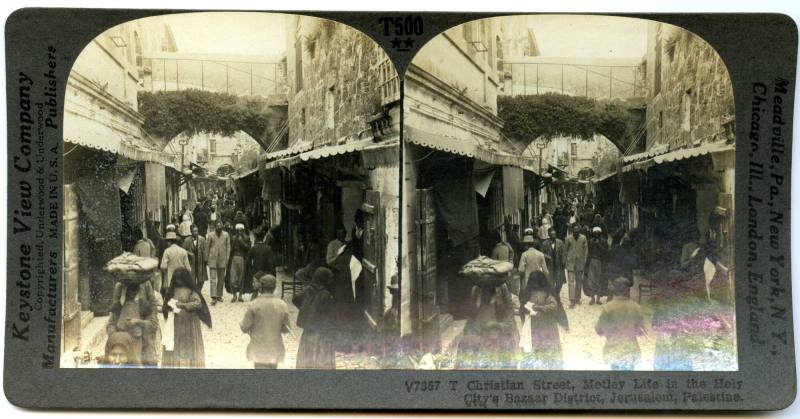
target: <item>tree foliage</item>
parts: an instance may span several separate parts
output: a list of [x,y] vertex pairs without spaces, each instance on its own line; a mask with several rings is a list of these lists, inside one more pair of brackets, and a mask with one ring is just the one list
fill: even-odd
[[538,95],[508,96],[498,97],[498,114],[504,121],[503,133],[510,139],[527,144],[538,138],[548,140],[558,137],[572,137],[590,141],[596,133],[602,135],[618,145],[626,143],[636,128],[636,121],[621,102],[613,101],[599,101],[591,98],[548,93]]
[[260,140],[268,129],[276,129],[284,115],[270,108],[266,100],[259,97],[241,97],[230,94],[211,92],[194,89],[177,91],[150,92],[142,91],[138,92],[139,112],[145,117],[144,128],[147,132],[169,139],[183,133],[190,136],[202,132],[230,137],[238,131],[243,131],[255,139]]

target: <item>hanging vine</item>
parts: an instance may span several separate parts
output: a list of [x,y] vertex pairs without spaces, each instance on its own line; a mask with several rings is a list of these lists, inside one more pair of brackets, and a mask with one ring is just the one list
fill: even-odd
[[138,92],[139,112],[145,117],[144,128],[149,133],[169,139],[183,133],[191,136],[198,133],[207,133],[225,136],[230,136],[239,131],[243,131],[255,139],[262,139],[266,130],[277,127],[285,116],[270,107],[265,99],[258,97],[241,97],[230,94],[211,92],[194,89],[177,91],[155,92]]
[[514,96],[498,97],[498,114],[504,121],[503,134],[516,142],[526,144],[539,138],[548,140],[559,137],[571,137],[590,141],[595,134],[603,135],[618,146],[627,142],[637,127],[637,119],[633,117],[625,106],[620,101],[599,101],[591,98],[548,93],[538,95]]

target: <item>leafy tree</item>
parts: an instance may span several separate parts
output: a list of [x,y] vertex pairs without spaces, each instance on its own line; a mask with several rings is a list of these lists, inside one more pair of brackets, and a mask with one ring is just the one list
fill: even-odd
[[551,93],[537,95],[507,96],[498,97],[498,114],[504,121],[503,133],[523,148],[538,138],[548,140],[558,137],[572,137],[590,141],[595,134],[603,135],[620,148],[624,148],[636,128],[637,121],[620,101],[599,101],[592,98]]
[[242,97],[230,94],[211,92],[194,89],[177,91],[146,92],[142,91],[138,92],[139,111],[145,118],[144,129],[152,134],[169,139],[183,133],[190,136],[202,132],[225,136],[230,136],[239,131],[243,131],[261,143],[268,131],[275,132],[287,115],[283,112],[271,107],[266,99],[258,97]]

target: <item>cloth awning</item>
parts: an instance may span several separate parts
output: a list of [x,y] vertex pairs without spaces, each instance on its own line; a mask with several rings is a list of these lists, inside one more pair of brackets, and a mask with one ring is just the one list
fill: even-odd
[[311,150],[313,147],[313,142],[304,140],[300,140],[295,142],[292,146],[285,149],[269,153],[264,156],[264,161],[270,161],[280,159]]
[[264,169],[270,169],[278,167],[288,167],[300,163],[355,152],[370,152],[398,146],[397,137],[396,137],[376,143],[372,138],[347,142],[343,144],[319,147],[296,155],[266,162]]
[[524,198],[523,171],[521,168],[512,166],[502,166],[503,196],[503,201],[504,216],[516,217],[519,211],[524,209]]
[[247,169],[241,172],[236,173],[232,176],[237,179],[238,179],[246,177],[258,171],[258,167],[253,168]]
[[642,161],[647,160],[658,155],[663,154],[669,151],[667,145],[663,144],[652,147],[650,150],[630,155],[626,156],[623,156],[623,163],[627,164]]
[[507,153],[503,151],[490,149],[476,141],[478,140],[473,141],[451,138],[440,135],[429,133],[419,129],[410,127],[404,127],[404,140],[410,143],[428,148],[477,159],[487,163],[496,165],[520,167],[532,172],[537,173],[535,160]]
[[119,155],[132,160],[146,162],[153,162],[168,165],[173,164],[175,157],[171,154],[145,147],[137,143],[145,141],[139,138],[131,136],[125,137],[120,133],[107,126],[100,124],[85,125],[65,124],[63,138],[65,142]]
[[604,181],[616,175],[617,175],[617,171],[613,171],[609,173],[598,178],[593,179],[591,180],[595,183],[599,183]]
[[696,147],[680,149],[668,152],[658,153],[644,157],[640,157],[646,153],[628,156],[624,158],[625,165],[622,171],[627,172],[633,170],[643,170],[655,165],[673,162],[705,155],[730,151],[735,150],[735,145],[722,142],[718,142],[703,145]]

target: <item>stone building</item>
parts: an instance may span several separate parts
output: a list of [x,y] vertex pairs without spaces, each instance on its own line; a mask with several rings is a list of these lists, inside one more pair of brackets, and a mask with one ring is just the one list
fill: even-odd
[[64,249],[62,350],[67,351],[92,345],[103,319],[93,319],[95,315],[105,315],[110,308],[114,280],[102,269],[107,261],[132,245],[133,230],[146,230],[145,220],[164,221],[176,203],[179,173],[175,169],[175,156],[162,151],[165,143],[142,130],[143,118],[138,112],[137,95],[144,71],[141,55],[150,48],[175,50],[176,46],[170,29],[160,17],[125,23],[103,32],[85,47],[73,65],[67,84],[64,109]]
[[689,148],[704,144],[732,141],[726,129],[734,117],[734,102],[731,80],[724,63],[711,45],[689,31],[667,24],[651,22],[648,35],[647,72],[649,87],[647,94],[647,150],[662,147],[670,149]]
[[429,41],[415,56],[405,75],[404,94],[404,162],[403,175],[404,235],[402,289],[402,332],[412,337],[416,347],[426,351],[441,350],[440,334],[450,318],[464,318],[471,285],[459,278],[458,271],[466,262],[482,254],[488,254],[496,241],[495,236],[521,224],[529,195],[524,188],[526,176],[533,176],[533,172],[522,169],[533,167],[531,160],[523,157],[501,134],[502,121],[497,112],[497,98],[501,81],[496,70],[502,49],[501,20],[481,19],[452,28]]
[[303,16],[287,16],[286,78],[288,85],[288,116],[286,126],[270,143],[271,151],[263,157],[260,173],[262,196],[268,203],[268,224],[281,226],[285,270],[291,274],[300,268],[317,262],[338,229],[344,230],[349,238],[353,237],[356,213],[364,213],[364,282],[357,288],[355,298],[360,302],[364,316],[374,331],[380,330],[383,314],[391,305],[391,295],[386,288],[392,276],[397,273],[399,221],[399,81],[393,65],[383,50],[367,36],[345,25],[322,19]]
[[[613,162],[621,158],[621,153],[617,147],[602,135],[596,135],[590,140],[584,140],[573,138],[562,137],[551,139],[543,150],[543,159],[547,164],[565,171],[571,178],[583,178],[582,173],[586,173],[590,168],[592,175],[582,180],[592,177],[600,177],[612,173],[615,169]],[[530,154],[535,156],[538,150],[531,149]]]
[[[734,105],[732,84],[724,63],[711,45],[693,33],[665,23],[650,22],[648,33],[647,70],[648,79],[646,133],[640,140],[644,151],[624,156],[624,172],[620,179],[622,202],[627,205],[628,227],[638,227],[651,244],[648,254],[655,260],[673,260],[679,256],[681,246],[692,243],[714,249],[719,257],[718,271],[728,282],[733,280],[735,137]],[[680,242],[665,246],[657,240],[673,236]],[[720,298],[729,301],[730,295]]]

